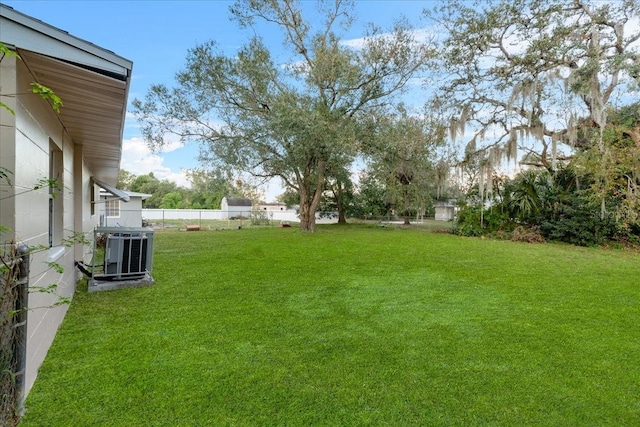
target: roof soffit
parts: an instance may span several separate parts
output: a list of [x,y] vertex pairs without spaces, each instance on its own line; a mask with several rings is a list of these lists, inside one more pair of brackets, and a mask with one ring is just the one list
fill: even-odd
[[61,98],[63,105],[59,114],[60,121],[75,143],[83,148],[83,157],[97,178],[108,184],[116,185],[122,150],[122,141],[132,66],[132,62],[91,43],[75,37],[46,23],[23,14],[5,5],[0,4],[0,42],[16,49],[35,81],[50,88]]
[[19,53],[23,61],[37,82],[52,89],[61,99],[63,104],[59,114],[59,119],[75,143],[83,146],[83,155],[89,166],[98,178],[108,183],[116,184],[122,149],[122,143],[128,91],[128,83],[108,77],[90,70],[52,58],[20,49]]

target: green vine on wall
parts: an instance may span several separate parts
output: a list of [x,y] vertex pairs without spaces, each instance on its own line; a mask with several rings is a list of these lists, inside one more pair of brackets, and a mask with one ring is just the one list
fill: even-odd
[[[58,113],[60,113],[60,109],[63,105],[61,98],[56,95],[52,89],[37,82],[31,82],[31,93],[39,95],[43,99],[51,103],[52,109]],[[18,59],[21,59],[19,55],[14,51],[5,46],[4,44],[0,43],[0,63],[6,57],[14,57]],[[0,108],[3,108],[8,111],[13,115],[15,115],[15,111],[8,105],[0,100]],[[0,94],[3,96],[14,96],[18,94]]]

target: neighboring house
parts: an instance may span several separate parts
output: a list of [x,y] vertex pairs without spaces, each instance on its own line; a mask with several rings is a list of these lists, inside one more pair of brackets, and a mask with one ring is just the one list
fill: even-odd
[[238,218],[242,217],[247,218],[249,217],[252,209],[252,203],[250,199],[244,198],[232,198],[224,197],[221,202],[221,208],[223,215],[230,219]]
[[151,194],[140,193],[128,191],[121,191],[125,194],[129,196],[129,201],[122,200],[120,196],[112,194],[106,190],[101,190],[100,195],[100,226],[109,227],[142,227],[142,201],[150,197]]
[[[79,274],[74,267],[74,261],[89,261],[90,245],[82,244],[65,245],[65,240],[80,232],[92,240],[92,231],[99,222],[99,210],[95,208],[100,186],[127,201],[129,196],[114,188],[118,178],[127,101],[133,63],[109,51],[21,13],[0,3],[0,43],[19,54],[20,58],[8,55],[0,58],[0,101],[9,106],[14,113],[0,107],[0,166],[11,172],[11,183],[1,182],[0,225],[11,228],[0,236],[1,242],[22,242],[29,246],[46,248],[31,255],[29,281],[30,288],[57,284],[57,292],[72,298]],[[31,291],[28,303],[25,392],[30,389],[68,307],[64,305],[52,308],[57,299],[52,294]],[[49,103],[31,92],[31,82],[37,82],[53,90],[64,103],[58,114]],[[35,191],[34,186],[44,180],[55,180],[61,189],[52,194],[47,186]],[[61,274],[48,267],[47,262],[56,262],[65,269]]]

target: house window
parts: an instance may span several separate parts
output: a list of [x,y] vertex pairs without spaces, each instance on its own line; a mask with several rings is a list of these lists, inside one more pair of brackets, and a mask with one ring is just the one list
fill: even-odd
[[96,194],[96,190],[95,192],[96,187],[93,182],[92,182],[90,186],[90,201],[91,199],[90,208],[90,212],[91,216],[94,216],[95,214]]
[[62,152],[53,141],[50,140],[49,167],[49,231],[48,242],[50,247],[56,246],[62,244],[63,234],[63,180],[63,159]]
[[120,200],[115,199],[117,200],[107,200],[105,203],[105,209],[106,217],[117,218],[121,217],[120,216]]

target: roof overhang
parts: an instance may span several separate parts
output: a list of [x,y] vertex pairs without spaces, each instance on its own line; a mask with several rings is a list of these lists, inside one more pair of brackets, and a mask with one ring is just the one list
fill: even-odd
[[92,179],[95,184],[107,191],[113,195],[118,199],[122,200],[125,202],[129,202],[130,198],[129,194],[127,192],[118,189],[111,185],[99,180],[94,177]]
[[[152,194],[135,192],[126,190],[118,190],[125,193],[130,197],[128,198],[133,199],[138,198],[142,200],[146,200],[152,196]],[[103,188],[101,188],[100,193],[100,197],[106,197],[104,198],[113,197],[115,196],[110,192]]]
[[0,5],[0,41],[16,50],[36,82],[50,88],[61,98],[63,105],[58,116],[60,121],[71,137],[74,144],[82,146],[83,157],[94,177],[102,182],[114,186],[117,182],[122,151],[122,142],[132,67],[132,62],[113,53],[19,12],[5,5]]

